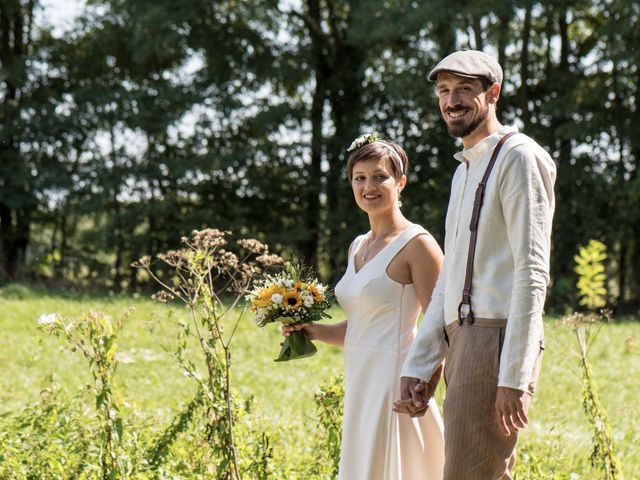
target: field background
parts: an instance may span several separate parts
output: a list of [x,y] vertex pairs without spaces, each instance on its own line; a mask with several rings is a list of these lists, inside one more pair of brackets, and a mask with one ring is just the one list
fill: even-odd
[[[58,295],[20,290],[20,294],[0,297],[0,412],[3,416],[39,399],[40,391],[48,385],[50,375],[67,393],[76,394],[91,380],[88,368],[80,356],[62,348],[62,342],[46,337],[36,329],[36,320],[42,314],[53,312],[72,317],[93,308],[115,316],[132,306],[135,311],[125,326],[119,342],[120,362],[116,376],[127,406],[133,414],[131,421],[160,429],[167,424],[180,406],[191,398],[194,387],[183,375],[163,346],[170,345],[175,330],[167,316],[171,309],[175,318],[184,312],[178,307],[167,307],[139,297],[92,297],[76,295]],[[315,428],[313,395],[318,386],[332,376],[341,372],[342,362],[340,349],[321,345],[315,358],[275,365],[272,360],[277,352],[280,337],[275,326],[261,330],[256,328],[247,315],[241,322],[233,342],[234,362],[234,383],[240,398],[254,397],[268,428],[279,433],[274,449],[283,448],[290,458],[309,449]],[[534,478],[532,472],[558,472],[553,478],[593,479],[602,477],[589,464],[591,449],[591,430],[582,409],[581,384],[575,338],[571,330],[556,318],[546,319],[546,352],[538,391],[530,413],[531,424],[521,438],[518,468],[519,478]],[[626,480],[640,478],[640,409],[638,403],[640,360],[640,323],[629,317],[604,326],[590,354],[595,378],[612,426],[618,454]],[[343,312],[335,307],[331,312],[336,322],[344,319]],[[441,403],[443,393],[441,387],[437,395]]]

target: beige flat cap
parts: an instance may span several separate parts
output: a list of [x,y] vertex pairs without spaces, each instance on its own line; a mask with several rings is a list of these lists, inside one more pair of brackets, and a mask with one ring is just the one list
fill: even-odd
[[465,77],[476,78],[484,77],[495,83],[501,84],[503,79],[503,72],[501,66],[489,55],[481,51],[473,50],[460,50],[449,55],[439,62],[437,66],[429,73],[428,78],[431,81],[436,81],[439,73],[444,72],[448,72]]

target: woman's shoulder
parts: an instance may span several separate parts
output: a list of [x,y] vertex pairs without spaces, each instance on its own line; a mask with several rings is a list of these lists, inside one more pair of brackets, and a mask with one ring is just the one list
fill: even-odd
[[413,222],[406,228],[412,240],[417,237],[427,235],[425,236],[433,237],[432,235],[428,230],[428,229],[421,225]]
[[422,252],[423,253],[429,253],[437,255],[441,255],[442,251],[438,243],[434,237],[426,228],[421,225],[413,223],[409,228],[410,229],[409,234],[410,237],[407,242],[405,249],[410,255]]

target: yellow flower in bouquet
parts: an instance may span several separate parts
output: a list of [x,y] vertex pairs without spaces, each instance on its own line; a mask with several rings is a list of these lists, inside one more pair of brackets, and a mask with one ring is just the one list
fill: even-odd
[[297,291],[293,290],[285,293],[283,297],[283,305],[285,309],[290,310],[297,310],[301,308],[303,304],[302,298]]
[[[268,276],[261,281],[250,291],[246,297],[250,304],[254,322],[261,328],[272,322],[291,323],[306,323],[320,320],[330,316],[325,313],[331,305],[327,292],[327,288],[299,267],[292,267],[278,275]],[[316,352],[316,348],[303,331],[297,331],[285,339],[280,354],[275,361],[282,361],[310,356]]]

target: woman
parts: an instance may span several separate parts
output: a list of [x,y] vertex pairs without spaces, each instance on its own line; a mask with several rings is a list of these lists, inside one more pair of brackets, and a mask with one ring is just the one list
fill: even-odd
[[[368,214],[371,230],[366,234],[357,237],[350,246],[347,271],[335,287],[336,296],[348,319],[338,324],[323,324],[283,325],[283,335],[287,336],[294,330],[304,329],[309,338],[344,347],[345,391],[341,457],[339,478],[343,480],[438,480],[442,478],[444,459],[444,445],[441,419],[435,400],[431,400],[426,414],[418,419],[392,412],[393,400],[399,396],[400,370],[414,336],[416,320],[420,310],[426,310],[442,264],[442,252],[434,238],[424,228],[408,221],[400,210],[400,194],[407,182],[408,157],[400,146],[372,135],[358,137],[349,149],[347,172],[358,207]],[[434,389],[440,377],[440,370],[426,387]]]

